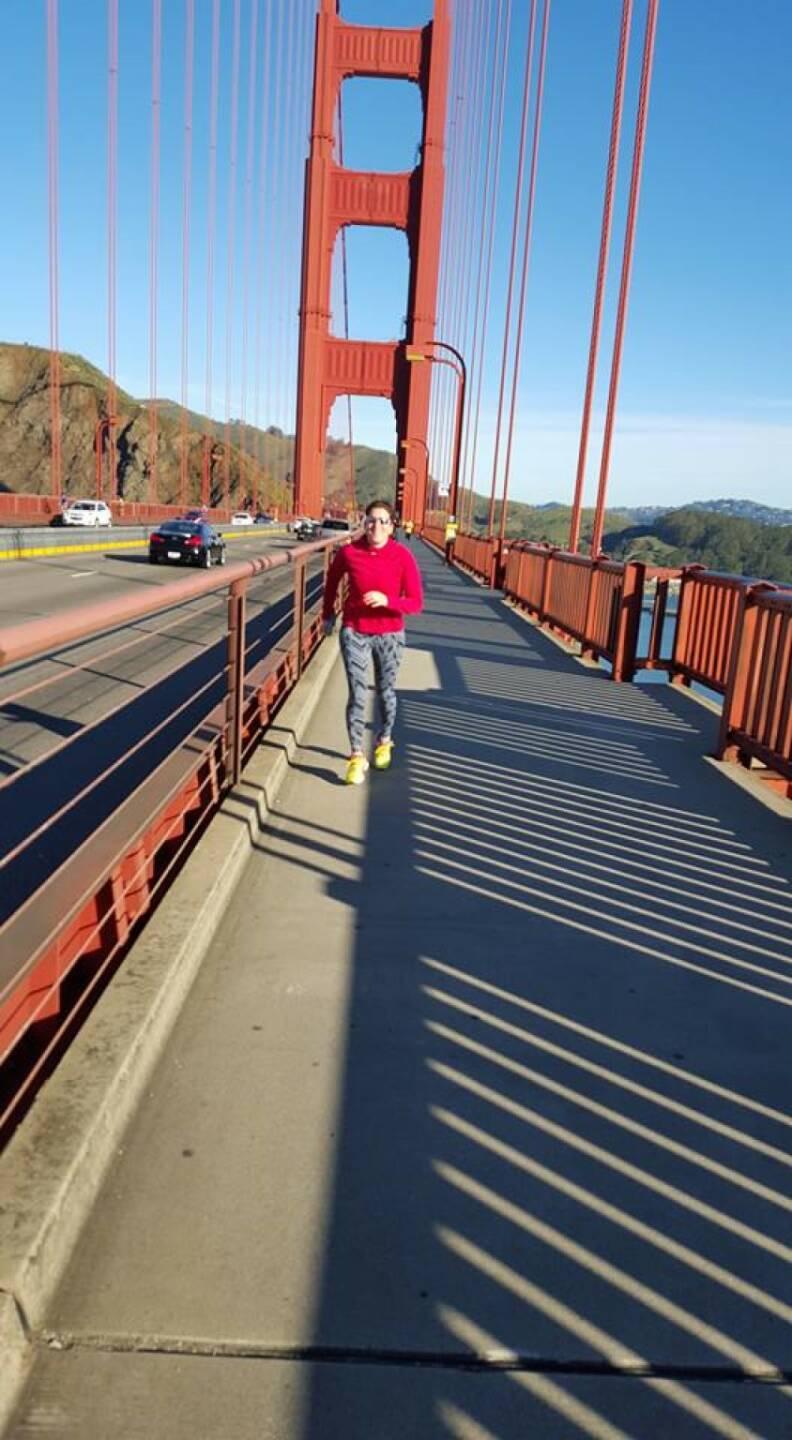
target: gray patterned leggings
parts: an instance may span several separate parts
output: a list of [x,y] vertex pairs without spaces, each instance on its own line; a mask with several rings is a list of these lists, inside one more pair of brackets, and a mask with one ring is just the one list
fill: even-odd
[[351,750],[355,752],[362,749],[369,660],[373,660],[380,721],[379,740],[386,740],[391,737],[397,706],[395,686],[404,647],[404,630],[382,634],[363,634],[345,625],[340,632],[340,644],[349,690],[346,718]]

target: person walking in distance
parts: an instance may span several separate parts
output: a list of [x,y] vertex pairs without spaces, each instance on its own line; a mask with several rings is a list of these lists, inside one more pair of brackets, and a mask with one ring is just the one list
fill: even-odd
[[404,521],[403,529],[404,531],[404,537],[407,543],[411,543],[414,530],[414,523],[410,518]]
[[455,515],[450,514],[447,519],[444,534],[444,543],[446,564],[450,565],[453,560],[454,549],[458,528],[458,524]]
[[404,647],[404,615],[420,613],[424,602],[420,572],[411,551],[393,539],[393,508],[388,501],[375,500],[366,508],[363,538],[339,548],[330,566],[326,581],[322,611],[325,634],[331,634],[335,625],[335,601],[341,579],[347,579],[347,595],[343,610],[340,643],[349,689],[346,717],[351,751],[345,776],[348,784],[362,784],[370,765],[363,751],[363,738],[369,661],[373,662],[380,723],[374,754],[374,767],[383,770],[391,765],[393,746],[392,734],[396,711],[395,685]]

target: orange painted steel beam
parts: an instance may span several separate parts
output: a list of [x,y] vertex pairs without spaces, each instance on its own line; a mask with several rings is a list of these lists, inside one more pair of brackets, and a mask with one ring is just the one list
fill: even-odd
[[[406,517],[420,523],[424,512],[428,474],[426,449],[431,379],[429,367],[410,367],[404,360],[405,346],[420,348],[434,339],[444,186],[444,140],[450,32],[446,0],[435,0],[433,21],[421,29],[388,29],[345,24],[336,12],[336,0],[322,0],[317,18],[310,152],[306,167],[297,400],[295,511],[316,516],[323,509],[325,438],[332,404],[341,395],[374,395],[389,398],[395,411],[398,449],[415,446],[415,462],[407,488],[402,473],[397,479],[396,501]],[[330,334],[332,258],[339,229],[350,224],[387,226],[406,232],[411,257],[405,344],[384,344],[338,339]],[[393,174],[347,170],[334,161],[334,119],[342,80],[354,76],[407,79],[421,88],[424,115],[420,166],[411,172]]]

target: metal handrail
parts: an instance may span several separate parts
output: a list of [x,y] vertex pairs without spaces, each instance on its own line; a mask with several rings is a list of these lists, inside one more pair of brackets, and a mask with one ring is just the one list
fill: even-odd
[[[189,601],[229,593],[225,636],[202,644],[207,662],[193,679],[189,666],[177,666],[169,673],[174,692],[150,720],[132,707],[162,686],[155,681],[54,745],[47,755],[20,767],[5,783],[4,806],[7,816],[20,815],[22,792],[14,806],[14,787],[40,768],[46,786],[46,763],[94,742],[91,736],[114,737],[97,775],[76,773],[72,790],[59,788],[45,823],[34,813],[21,839],[10,826],[1,866],[10,882],[10,914],[0,929],[4,958],[0,980],[0,1057],[9,1055],[39,1019],[55,1020],[55,1033],[45,1043],[48,1054],[70,1022],[62,1002],[64,981],[80,964],[82,998],[115,963],[184,852],[224,794],[238,780],[244,760],[279,703],[299,677],[305,660],[322,638],[318,611],[320,571],[308,581],[309,565],[321,558],[325,571],[338,538],[298,546],[278,554],[233,563],[216,572],[184,577],[143,595],[126,596],[0,630],[0,665],[20,665],[154,615],[167,615],[166,633],[174,631],[173,610],[184,608],[187,621],[195,617]],[[290,572],[293,584],[275,603],[284,607],[283,618],[276,621],[277,638],[261,660],[259,638],[246,645],[245,606],[250,582],[280,571]],[[29,1075],[4,1107],[0,1094],[0,1130],[14,1115],[32,1081]],[[45,832],[53,838],[48,860],[31,873],[27,857],[40,847]],[[125,710],[132,740],[121,739]],[[138,767],[138,776],[123,774],[127,760]],[[51,678],[53,685],[74,675],[71,669]],[[126,642],[111,648],[117,654],[129,648]]]

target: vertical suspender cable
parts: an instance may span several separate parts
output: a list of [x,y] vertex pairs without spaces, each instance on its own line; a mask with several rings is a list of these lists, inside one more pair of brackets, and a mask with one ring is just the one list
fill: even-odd
[[47,17],[48,190],[49,258],[49,300],[50,346],[49,370],[51,445],[51,470],[50,493],[54,499],[60,499],[62,489],[59,323],[59,207],[58,201],[59,152],[58,21],[58,0],[48,0]]
[[[287,347],[285,372],[287,383],[286,408],[286,426],[291,445],[296,445],[296,379],[299,332],[299,314],[301,271],[301,243],[304,163],[304,147],[306,131],[306,113],[313,0],[300,0],[299,21],[294,68],[294,114],[291,129],[291,151],[289,159],[289,171],[293,200],[291,239],[288,245],[289,268],[288,281],[284,289],[288,307],[287,318]],[[294,481],[294,450],[291,459],[292,489]]]
[[[484,297],[482,306],[481,359],[478,376],[472,422],[473,435],[471,449],[471,490],[475,491],[475,484],[482,387],[485,366],[491,292],[492,267],[502,152],[503,129],[511,32],[511,0],[506,0],[503,57],[500,75],[497,129],[492,183],[490,191],[487,254],[485,266]],[[494,505],[494,488],[491,493],[487,525],[487,533],[492,534]],[[496,70],[493,66],[493,87],[496,83]],[[487,168],[490,163],[488,150]]]
[[524,74],[522,111],[513,220],[510,262],[504,328],[504,333],[492,474],[490,512],[494,513],[494,498],[496,489],[506,377],[508,362],[513,294],[518,237],[520,225],[524,171],[525,144],[527,132],[531,75],[535,34],[536,0],[531,0],[529,35]]
[[[462,353],[468,356],[469,380],[474,380],[478,367],[478,324],[481,296],[481,265],[484,242],[484,218],[487,207],[488,170],[485,166],[487,123],[484,119],[485,97],[487,86],[488,56],[493,41],[491,12],[487,9],[487,17],[481,21],[480,40],[480,70],[477,77],[477,94],[480,98],[480,109],[474,122],[474,142],[479,150],[474,169],[475,194],[480,198],[480,209],[472,205],[469,215],[468,278],[472,284],[465,283],[465,291],[469,295],[465,323],[464,335],[459,343]],[[465,514],[472,514],[472,486],[467,488],[467,441],[464,437],[459,456],[459,527],[465,528]],[[469,428],[469,401],[464,416],[465,436]],[[498,30],[503,0],[498,0]],[[472,305],[472,336],[468,333],[471,326],[471,301]],[[478,274],[478,282],[472,282],[473,275]]]
[[502,541],[505,535],[508,495],[517,394],[519,379],[526,294],[535,197],[539,145],[550,11],[550,0],[544,0],[542,43],[537,84],[531,164],[522,265],[518,314],[507,443],[504,468],[503,496],[501,513],[500,536]]
[[[460,26],[455,26],[453,30],[453,42],[449,81],[449,104],[447,126],[447,182],[445,187],[437,311],[437,322],[442,334],[444,320],[445,298],[448,284],[449,258],[452,237],[456,172],[455,163],[456,145],[459,122],[459,106],[456,94],[460,39]],[[441,389],[444,370],[433,369],[430,396],[429,447],[429,466],[434,473],[435,489],[438,490],[441,482],[438,440],[442,402]],[[439,508],[439,499],[437,505],[428,508]]]
[[[351,512],[356,506],[356,490],[353,433],[352,400],[351,393],[347,393],[347,410],[349,445],[349,468],[347,486],[347,509]],[[344,318],[344,337],[349,340],[349,305],[346,227],[341,228],[342,277]],[[339,88],[337,107],[338,125],[338,145],[339,165],[343,168],[344,162],[343,124],[341,89]]]
[[266,218],[266,189],[268,177],[268,152],[272,15],[272,0],[266,0],[266,9],[264,17],[264,47],[260,136],[259,146],[260,160],[256,233],[256,283],[255,366],[254,385],[255,407],[254,458],[255,474],[261,476],[261,486],[265,505],[271,504],[272,497],[266,494],[264,483],[266,471],[261,450],[261,360],[264,263],[265,252],[264,239]]
[[231,81],[230,137],[227,224],[225,385],[224,466],[224,490],[223,502],[226,507],[230,504],[231,473],[231,445],[230,440],[232,361],[232,353],[234,318],[234,289],[236,233],[236,191],[240,47],[240,0],[234,0]]
[[628,204],[625,238],[610,381],[595,514],[590,554],[595,558],[600,553],[609,467],[627,309],[645,138],[659,0],[649,0],[647,13],[644,48],[635,134],[631,180]]
[[193,65],[194,61],[194,0],[186,0],[185,25],[184,131],[183,148],[182,233],[181,406],[180,504],[183,508],[187,502],[188,464],[188,397],[190,222],[192,162]]
[[151,184],[149,242],[149,390],[148,499],[151,504],[157,503],[158,477],[158,379],[157,372],[158,350],[158,268],[160,200],[161,62],[162,0],[152,0],[152,55]]
[[[503,0],[499,0],[492,43],[492,73],[489,97],[487,122],[481,136],[486,135],[486,142],[483,152],[483,188],[478,241],[478,260],[475,290],[474,319],[471,358],[471,377],[480,389],[480,372],[484,357],[479,352],[479,331],[485,246],[484,241],[491,174],[491,159],[495,112],[497,63],[503,15]],[[469,404],[466,412],[462,468],[463,478],[468,472],[467,466],[473,405]],[[472,525],[474,508],[474,474],[472,466],[469,472],[469,486],[467,494],[467,529]],[[487,69],[485,62],[484,73]]]
[[[294,88],[292,81],[294,62],[295,30],[295,8],[291,3],[288,8],[288,17],[285,73],[289,83],[284,118],[282,158],[284,167],[283,188],[283,202],[279,219],[278,250],[277,339],[277,406],[280,426],[288,445],[288,352],[287,299],[289,263],[289,218],[292,193],[293,173],[289,162],[294,129],[292,115]],[[284,444],[284,473],[288,467],[287,448]]]
[[[482,182],[483,142],[485,127],[482,122],[482,103],[488,46],[489,10],[481,8],[476,38],[475,60],[472,72],[471,104],[469,108],[469,134],[470,180],[475,200],[466,209],[462,268],[458,301],[458,335],[454,342],[471,367],[473,358],[468,345],[473,294],[471,275],[474,261],[473,252],[479,203],[483,206]],[[469,508],[464,491],[465,476],[460,449],[457,515],[461,527],[463,523],[462,516],[465,509]]]
[[623,106],[624,84],[627,62],[632,9],[632,0],[623,0],[620,36],[617,63],[599,254],[587,373],[576,477],[569,536],[569,551],[577,552],[579,544],[581,510],[592,405],[597,363],[601,322],[612,221],[613,198],[615,187]]
[[[449,179],[444,230],[445,250],[442,263],[438,311],[441,335],[445,334],[449,321],[449,309],[459,246],[461,195],[464,191],[462,155],[463,105],[464,72],[470,28],[471,7],[468,3],[463,13],[454,48],[454,62],[450,90],[454,94],[453,113],[449,128]],[[431,454],[436,479],[441,490],[450,490],[450,479],[447,487],[445,472],[449,381],[446,373],[447,367],[442,366],[438,383],[431,386],[435,396],[433,432],[431,442]]]
[[[468,277],[472,219],[475,213],[476,204],[470,200],[470,187],[478,194],[473,156],[477,137],[480,133],[479,114],[481,91],[480,71],[483,9],[478,11],[471,7],[470,40],[464,82],[464,121],[461,172],[466,179],[466,203],[462,203],[459,223],[460,245],[455,287],[450,314],[450,340],[464,355],[465,347],[463,336],[469,302],[469,290]],[[459,397],[458,382],[453,381],[451,388],[451,421],[448,434],[449,476],[449,490],[455,485],[454,473],[456,422]],[[459,520],[460,493],[457,487],[456,509]]]
[[[108,0],[108,139],[107,162],[107,241],[108,263],[108,347],[107,442],[109,471],[108,484],[109,500],[116,499],[116,446],[115,435],[117,392],[116,331],[117,233],[117,131],[119,50],[118,45],[118,0]],[[96,441],[101,448],[101,434]]]
[[[209,165],[207,207],[206,333],[205,390],[205,415],[209,424],[213,408],[213,352],[214,340],[213,329],[214,307],[214,256],[216,213],[218,104],[220,36],[220,0],[213,0],[211,46],[210,112],[209,121]],[[203,469],[201,487],[201,503],[206,506],[215,503],[216,498],[212,492],[211,461],[213,442],[211,434],[204,437]]]
[[[255,164],[255,112],[258,50],[258,0],[251,0],[248,77],[246,155],[244,190],[242,311],[240,439],[240,466],[248,458],[247,439],[247,406],[250,276],[254,176]],[[250,465],[253,473],[251,498],[254,508],[257,502],[257,477],[255,466]]]
[[[281,99],[283,64],[282,52],[284,0],[279,0],[277,23],[274,47],[274,71],[275,77],[273,110],[272,177],[267,229],[269,242],[268,270],[269,288],[266,308],[268,317],[265,401],[265,411],[268,428],[274,427],[275,388],[273,378],[277,361],[274,351],[276,288],[274,284],[277,231],[276,225],[278,206],[282,202],[280,192],[279,157],[280,135],[282,130]],[[272,469],[273,481],[280,501],[283,474],[276,475],[278,459],[282,460],[277,443],[277,437],[273,436],[273,450]]]

